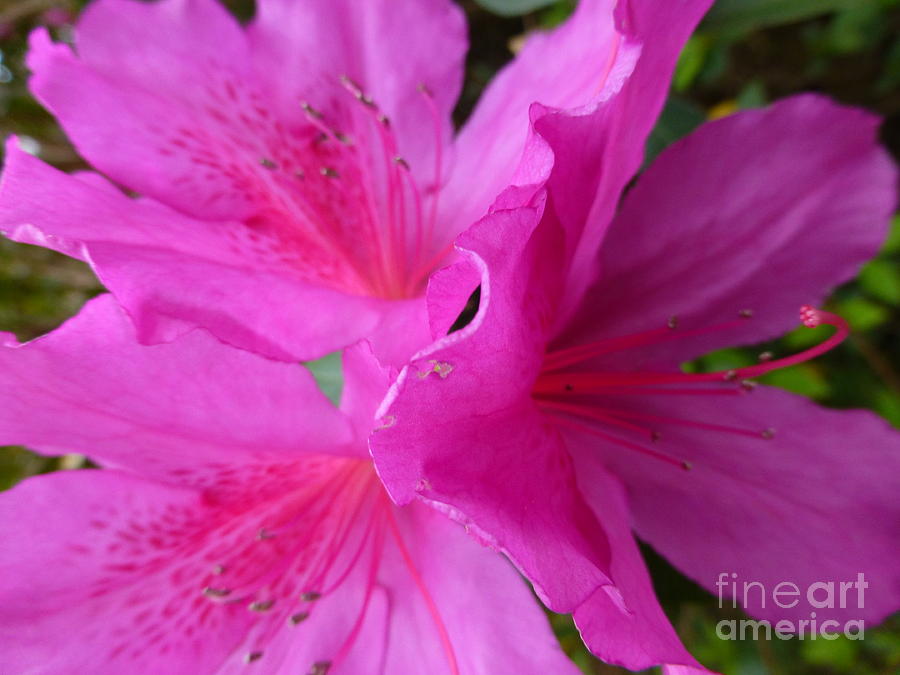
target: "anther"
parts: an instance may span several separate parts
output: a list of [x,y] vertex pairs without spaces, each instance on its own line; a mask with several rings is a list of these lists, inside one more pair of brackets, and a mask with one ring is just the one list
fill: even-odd
[[299,180],[303,180],[305,177],[305,172],[301,169],[296,169],[293,173],[294,177]]
[[313,664],[310,670],[308,675],[326,675],[330,669],[331,665],[331,661],[318,661]]
[[212,567],[212,574],[216,575],[220,575],[224,573],[225,572],[225,568],[222,564],[217,564]]
[[667,327],[672,330],[677,329],[679,322],[678,316],[672,314],[667,320]]
[[260,651],[253,651],[245,654],[244,658],[244,662],[248,664],[252,663],[262,658],[264,652]]
[[734,381],[737,377],[737,370],[729,370],[724,373],[723,378],[724,380],[729,382]]
[[433,97],[433,93],[427,85],[423,83],[419,83],[417,86],[417,91],[429,97]]
[[260,528],[256,535],[256,540],[267,540],[275,537],[275,535],[264,528]]
[[260,158],[259,163],[262,167],[270,170],[274,170],[278,168],[276,163],[272,160],[267,158]]
[[686,471],[691,471],[693,468],[693,464],[687,461],[682,461],[682,465],[681,463],[682,468]]
[[339,172],[333,168],[329,167],[320,167],[320,174],[326,177],[335,179],[339,177]]
[[758,385],[758,383],[754,381],[750,380],[743,380],[739,383],[742,390],[749,392],[755,390]]
[[393,161],[404,169],[408,171],[410,170],[410,166],[408,162],[404,158],[400,156],[395,156]]
[[770,440],[774,438],[775,434],[775,429],[771,428],[764,429],[760,434],[763,439]]
[[216,598],[225,597],[231,594],[231,590],[229,589],[209,587],[205,587],[202,591],[202,594],[207,597],[212,597]]
[[301,623],[309,617],[309,612],[300,612],[294,614],[289,617],[289,622],[295,626]]
[[312,118],[320,121],[323,117],[322,113],[316,109],[307,102],[301,102],[301,107],[306,114]]
[[759,354],[758,360],[763,363],[770,361],[774,358],[774,354],[770,351],[766,351]]
[[346,134],[342,132],[335,131],[334,134],[338,141],[345,145],[349,146],[352,145],[352,139]]
[[379,114],[376,118],[377,121],[385,127],[388,128],[392,125],[389,117],[383,114]]
[[248,606],[248,610],[256,612],[265,612],[271,609],[274,605],[274,600],[266,600],[262,601],[257,601],[251,602]]
[[321,597],[321,593],[314,591],[310,591],[301,593],[300,598],[303,601],[308,602],[312,602],[317,600]]
[[755,312],[751,309],[743,309],[738,312],[738,317],[745,319],[752,318]]
[[822,322],[822,314],[815,308],[808,305],[803,305],[800,310],[800,315],[801,321],[806,327],[813,328],[818,327]]

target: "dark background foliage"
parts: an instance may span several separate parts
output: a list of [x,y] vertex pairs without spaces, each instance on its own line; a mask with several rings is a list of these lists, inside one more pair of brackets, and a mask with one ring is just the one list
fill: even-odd
[[[719,0],[684,50],[675,76],[671,97],[648,145],[648,159],[704,121],[803,91],[819,91],[846,103],[863,106],[886,116],[881,138],[897,157],[900,146],[900,0]],[[763,381],[809,396],[827,406],[871,408],[900,428],[900,221],[895,218],[893,231],[880,256],[866,266],[856,280],[836,290],[828,306],[849,320],[855,333],[843,346],[814,361],[770,374]],[[646,550],[657,591],[669,616],[692,652],[708,666],[732,675],[891,675],[900,672],[900,619],[894,617],[879,628],[866,630],[865,640],[722,641],[714,635],[718,620],[741,617],[737,611],[717,608],[717,601],[687,580],[652,551]],[[23,53],[28,30],[40,24],[50,25],[59,39],[66,39],[83,0],[0,0],[0,137],[16,133],[45,160],[66,170],[84,166],[52,119],[27,93]],[[40,335],[74,314],[86,299],[102,291],[86,266],[48,251],[1,240],[0,245],[0,328],[25,339]],[[490,77],[514,54],[526,32],[558,24],[572,11],[572,0],[461,0],[470,20],[471,44],[465,90],[455,114],[462,124]],[[20,447],[0,449],[0,489],[6,489],[28,475],[85,465],[82,457],[42,458]],[[753,363],[760,350],[792,352],[820,339],[814,331],[798,330],[779,341],[752,349],[729,349],[704,357],[698,367],[717,369]],[[614,673],[620,670],[599,663],[584,650],[569,617],[552,616],[552,622],[564,646],[586,673]],[[242,20],[253,16],[253,0],[224,0]],[[835,546],[841,546],[840,533],[835,533]]]

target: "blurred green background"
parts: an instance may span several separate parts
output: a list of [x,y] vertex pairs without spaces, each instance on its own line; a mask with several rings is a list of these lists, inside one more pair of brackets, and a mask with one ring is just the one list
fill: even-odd
[[[648,159],[704,121],[795,93],[813,90],[885,115],[881,138],[897,157],[900,140],[900,0],[719,0],[683,52],[674,80],[671,97],[648,145]],[[900,428],[900,218],[895,217],[892,234],[879,257],[868,264],[856,280],[836,290],[828,307],[846,317],[856,332],[842,346],[819,359],[768,375],[763,381],[809,396],[827,406],[871,408]],[[650,550],[645,550],[662,604],[689,648],[707,666],[732,675],[895,675],[900,672],[900,616],[866,632],[864,640],[722,641],[714,635],[717,621],[738,616],[737,612],[718,609],[716,600],[683,577]],[[49,25],[58,39],[68,39],[82,0],[0,0],[0,137],[18,133],[41,158],[68,171],[84,166],[54,122],[27,93],[23,56],[27,34],[35,25]],[[26,340],[54,328],[101,289],[86,266],[45,250],[0,240],[0,328]],[[461,3],[470,17],[471,43],[466,86],[457,111],[457,122],[463,121],[492,75],[510,58],[528,31],[556,25],[570,13],[573,3],[568,0],[466,0]],[[41,458],[19,447],[0,449],[0,489],[8,488],[28,475],[84,465],[83,457]],[[813,330],[801,329],[774,343],[745,350],[728,350],[704,357],[699,367],[718,369],[753,363],[761,350],[791,353],[821,339]],[[624,672],[596,661],[583,648],[568,616],[550,617],[565,648],[587,674]],[[252,0],[226,0],[226,4],[243,20],[253,15]]]

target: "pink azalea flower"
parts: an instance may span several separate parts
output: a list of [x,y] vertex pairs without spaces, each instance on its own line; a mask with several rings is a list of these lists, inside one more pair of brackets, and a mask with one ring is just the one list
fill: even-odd
[[80,315],[52,334],[21,346],[6,334],[0,342],[0,443],[23,443],[45,453],[84,452],[107,468],[34,476],[0,496],[0,525],[10,545],[0,547],[0,641],[4,673],[189,674],[205,673],[414,674],[578,673],[557,645],[543,615],[515,570],[499,557],[470,540],[459,526],[422,504],[400,509],[390,503],[375,474],[365,444],[375,407],[389,381],[364,347],[353,347],[344,354],[345,390],[340,410],[324,398],[303,366],[274,362],[224,345],[198,330],[171,344],[143,348],[135,342],[133,326],[109,295],[90,302]]
[[[796,325],[799,306],[820,302],[832,286],[853,277],[861,263],[877,252],[896,202],[896,171],[877,143],[877,118],[808,95],[711,123],[662,154],[615,209],[622,191],[641,156],[647,125],[623,135],[632,83],[641,82],[640,63],[618,98],[588,113],[534,113],[533,155],[524,157],[522,171],[535,176],[534,186],[505,192],[488,216],[457,240],[464,261],[439,274],[429,291],[434,320],[448,326],[463,297],[480,282],[482,303],[472,323],[420,352],[402,372],[380,411],[384,427],[369,440],[380,476],[398,504],[422,500],[449,512],[487,543],[510,556],[552,610],[572,613],[590,650],[609,662],[636,669],[667,663],[674,674],[699,669],[660,610],[632,531],[699,584],[714,591],[722,573],[768,588],[768,603],[752,592],[745,607],[752,615],[772,620],[850,620],[878,621],[900,605],[897,540],[900,438],[885,421],[866,411],[827,411],[798,396],[748,381],[766,372],[813,357],[843,339],[848,327],[839,317],[808,307],[802,313],[806,325],[832,324],[837,332],[818,346],[795,356],[765,357],[759,365],[715,373],[686,374],[679,365],[720,347],[766,341]],[[869,585],[863,606],[775,605],[771,593],[782,580],[806,589],[816,582],[854,582],[861,572]],[[590,136],[591,124],[607,133]]]
[[134,319],[143,343],[166,341],[199,324],[228,343],[286,360],[315,358],[366,336],[384,360],[397,363],[431,340],[423,294],[430,273],[446,261],[456,235],[482,216],[513,175],[528,134],[528,107],[535,99],[552,106],[576,106],[598,93],[611,97],[632,67],[637,49],[613,39],[612,0],[584,0],[574,20],[550,35],[536,35],[517,63],[502,74],[459,135],[454,140],[450,115],[461,85],[466,41],[463,14],[450,0],[330,0],[260,0],[254,22],[242,28],[216,0],[96,0],[76,25],[76,48],[52,43],[44,29],[33,34],[29,59],[32,92],[55,114],[81,154],[105,176],[143,198],[131,199],[95,175],[67,177],[10,145],[0,200],[0,229],[15,240],[48,246],[88,261]]

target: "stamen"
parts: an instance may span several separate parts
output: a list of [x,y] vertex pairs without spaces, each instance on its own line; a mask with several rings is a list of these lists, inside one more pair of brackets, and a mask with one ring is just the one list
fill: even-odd
[[[606,415],[666,424],[696,428],[704,430],[735,434],[755,438],[761,438],[769,439],[774,437],[774,429],[766,429],[762,431],[708,423],[680,418],[663,416],[627,410],[598,408],[590,407],[591,411],[597,411]],[[572,406],[577,408],[580,406]]]
[[[843,341],[849,334],[849,326],[840,316],[805,306],[801,308],[801,321],[809,328],[824,324],[832,325],[837,329],[833,335],[822,343],[795,355],[773,360],[767,360],[757,365],[707,373],[647,372],[621,373],[576,373],[554,374],[548,372],[594,356],[636,346],[665,340],[667,336],[658,329],[631,336],[604,340],[581,347],[576,347],[549,354],[545,361],[544,369],[536,384],[535,391],[539,393],[549,393],[563,391],[594,392],[611,387],[633,386],[638,387],[655,384],[717,382],[731,382],[741,378],[741,387],[746,390],[754,388],[756,384],[746,379],[760,376],[772,371],[809,360],[832,349]],[[682,337],[699,334],[728,327],[734,322],[709,328],[680,332],[675,335]]]
[[316,120],[322,120],[323,116],[321,112],[316,109],[307,102],[301,102],[301,107],[308,117],[312,118]]
[[255,651],[247,653],[244,657],[244,662],[248,664],[252,663],[261,659],[263,655],[263,651]]
[[550,413],[549,415],[558,423],[576,430],[594,435],[614,444],[633,450],[650,457],[660,460],[684,470],[690,470],[691,466],[689,462],[678,459],[646,447],[617,437],[587,425],[576,422],[567,418]]
[[291,615],[289,618],[290,623],[295,626],[301,623],[306,620],[309,616],[309,612],[299,612]]
[[667,319],[665,328],[653,329],[632,335],[603,339],[592,343],[550,352],[546,356],[543,367],[544,372],[560,369],[591,358],[651,344],[659,343],[673,339],[681,339],[729,329],[741,324],[742,320],[740,319],[712,326],[683,331],[678,329],[679,321],[678,316],[672,316]]
[[432,93],[426,85],[420,83],[419,90],[425,100],[432,118],[435,147],[434,183],[432,187],[432,196],[431,212],[428,221],[428,230],[425,238],[428,243],[432,242],[435,231],[438,214],[438,206],[442,183],[443,153],[442,119]]
[[432,619],[436,629],[446,657],[451,675],[460,675],[460,670],[454,649],[445,624],[435,603],[408,550],[392,513],[389,509],[386,513],[391,532],[396,542],[404,563],[418,589]]
[[556,410],[573,414],[603,422],[629,430],[638,432],[648,436],[652,440],[659,440],[658,432],[648,428],[633,424],[620,420],[615,417],[604,413],[616,412],[597,408],[563,403],[547,400],[541,400],[540,404],[542,408]]

